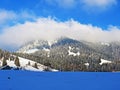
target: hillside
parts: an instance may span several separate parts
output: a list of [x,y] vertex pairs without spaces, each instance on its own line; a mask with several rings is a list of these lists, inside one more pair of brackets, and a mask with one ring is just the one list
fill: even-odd
[[23,70],[38,71],[58,71],[56,70],[51,68],[36,62],[31,60],[20,57],[17,56],[12,54],[9,52],[0,50],[0,69],[3,70]]
[[120,71],[120,61],[119,63],[120,57],[120,44],[117,42],[105,43],[107,42],[100,42],[94,43],[82,41],[78,41],[73,39],[67,38],[61,38],[51,42],[47,41],[39,40],[32,41],[27,43],[18,50],[16,54],[19,56],[30,59],[37,62],[50,67],[62,71]]

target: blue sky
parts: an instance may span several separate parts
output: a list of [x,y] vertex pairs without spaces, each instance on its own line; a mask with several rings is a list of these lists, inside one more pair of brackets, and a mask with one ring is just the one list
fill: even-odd
[[[90,34],[91,32],[93,33],[95,32],[96,37],[92,37],[91,40],[93,40],[93,38],[96,38],[101,41],[104,40],[97,36],[99,33],[103,33],[99,35],[106,36],[106,35],[108,36],[103,38],[109,38],[111,35],[111,33],[115,34],[119,32],[120,28],[119,21],[120,23],[120,1],[118,0],[1,0],[0,3],[0,39],[5,39],[5,40],[0,42],[0,48],[6,47],[16,46],[16,42],[17,42],[21,40],[22,41],[21,37],[17,35],[19,33],[23,34],[25,32],[19,32],[21,31],[17,29],[23,27],[26,29],[30,29],[25,25],[31,24],[30,25],[34,27],[34,24],[39,23],[40,25],[44,24],[48,24],[52,23],[54,25],[55,24],[57,28],[55,28],[48,26],[50,30],[51,29],[57,29],[61,28],[59,26],[64,27],[60,29],[63,31],[60,34],[61,37],[64,32],[69,33],[69,31],[67,32],[64,29],[65,24],[67,29],[68,28],[72,29],[70,28],[70,24],[71,26],[73,25],[75,30],[74,31],[70,31],[72,35],[70,37],[78,38],[82,38],[80,37],[75,37],[77,31],[78,32],[80,33],[76,36],[82,36],[83,39],[84,38],[81,31],[80,32],[75,29],[75,27],[79,29],[86,29],[85,34],[88,33],[90,28],[94,30],[90,30]],[[27,36],[24,42],[26,41],[27,42],[31,35],[27,33],[33,32],[31,29],[31,31],[29,30],[23,31],[27,32],[25,36]],[[54,31],[50,31],[52,37],[52,35],[56,37],[56,33],[60,32],[57,30],[52,30]],[[33,31],[35,32],[34,33],[39,30],[44,29],[45,32],[45,30],[46,28],[42,26]],[[112,37],[111,40],[106,39],[106,41],[116,40],[116,38],[120,38],[117,36],[116,37]],[[19,40],[17,41],[16,40],[15,41],[12,36],[16,33],[16,38]],[[10,42],[9,37],[11,40],[12,38],[14,42]],[[49,35],[45,34],[44,36],[48,36]],[[23,44],[23,42],[22,42],[22,44],[17,45],[19,46]],[[41,32],[38,33],[45,33],[41,31]],[[67,24],[66,26],[66,23],[69,23],[69,25]],[[5,43],[9,41],[9,45],[8,43]],[[92,36],[88,36],[88,38],[90,37]],[[38,38],[42,38],[44,37],[40,37]],[[14,32],[12,31],[13,29],[14,31]],[[47,37],[50,38],[50,37],[51,36]],[[111,32],[107,32],[108,31],[109,31]],[[24,35],[23,36],[25,39]],[[61,24],[62,22],[62,26]]]
[[[93,25],[98,26],[103,28],[107,28],[109,26],[107,25],[112,25],[119,26],[120,18],[120,11],[119,13],[120,8],[119,4],[120,4],[119,0],[101,0],[101,2],[103,1],[108,4],[98,5],[98,7],[94,5],[90,6],[84,3],[83,1],[90,1],[92,2],[92,0],[1,0],[0,3],[0,9],[4,9],[5,10],[17,12],[26,11],[34,13],[36,16],[41,17],[47,17],[49,16],[58,18],[58,19],[63,21],[66,20],[73,18],[73,19],[78,21],[82,23],[88,24],[89,23]],[[93,0],[93,2],[98,1],[98,2],[95,3],[99,3],[99,1],[100,0]],[[84,9],[87,8],[89,9]]]

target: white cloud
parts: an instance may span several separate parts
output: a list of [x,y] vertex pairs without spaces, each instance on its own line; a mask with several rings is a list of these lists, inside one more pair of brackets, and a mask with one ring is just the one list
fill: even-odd
[[94,7],[94,6],[103,8],[101,7],[107,7],[107,6],[116,4],[118,2],[115,0],[83,0],[82,2],[89,7]]
[[4,24],[7,20],[12,20],[14,18],[15,19],[17,17],[15,13],[11,11],[1,10],[0,11],[0,24]]
[[117,4],[117,0],[82,0],[81,2],[84,9],[90,12],[97,12],[104,11],[108,9],[112,6]]
[[25,20],[34,19],[35,19],[35,15],[31,13],[30,13],[27,11],[22,11],[18,13],[16,12],[15,14],[15,12],[2,9],[0,9],[0,27],[2,27],[6,25],[11,25],[9,24],[17,23],[17,21]]
[[18,47],[22,45],[26,42],[37,39],[41,39],[48,40],[50,41],[63,36],[71,38],[78,40],[83,40],[93,42],[99,42],[99,41],[103,42],[120,41],[120,29],[116,27],[112,26],[107,29],[109,30],[102,30],[101,28],[93,26],[89,24],[88,25],[79,23],[79,22],[72,20],[71,20],[64,22],[57,21],[53,19],[49,18],[40,18],[33,22],[27,22],[23,24],[18,24],[14,26],[7,28],[4,29],[4,34],[3,32],[0,36],[0,46],[6,45],[9,46],[14,46]]
[[63,8],[68,8],[66,9],[70,8],[74,8],[75,7],[79,9],[82,8],[89,11],[90,13],[90,11],[94,11],[98,12],[99,11],[103,11],[109,9],[109,7],[110,7],[117,4],[117,0],[45,0],[48,4],[52,5],[56,5]]

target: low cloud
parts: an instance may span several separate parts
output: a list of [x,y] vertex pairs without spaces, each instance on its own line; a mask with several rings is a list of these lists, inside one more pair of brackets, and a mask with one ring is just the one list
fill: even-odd
[[12,46],[17,48],[29,41],[37,39],[39,39],[51,41],[61,37],[67,37],[72,38],[78,40],[82,40],[92,42],[105,42],[120,41],[120,29],[114,26],[109,26],[107,30],[103,30],[103,29],[99,27],[93,26],[90,24],[82,24],[76,21],[72,20],[73,19],[63,22],[61,22],[51,18],[38,18],[40,19],[35,19],[37,20],[33,22],[27,21],[23,24],[17,24],[13,26],[6,28],[5,27],[2,34],[0,34],[0,47],[3,47],[3,45],[7,46],[12,47]]

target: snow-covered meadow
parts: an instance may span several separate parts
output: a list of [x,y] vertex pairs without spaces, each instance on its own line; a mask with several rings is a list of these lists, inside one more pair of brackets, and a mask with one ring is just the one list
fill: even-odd
[[96,73],[96,72],[62,72],[42,72],[24,71],[19,71],[11,70],[5,71],[1,70],[0,73],[0,90],[120,90],[120,84],[119,86],[120,80],[120,73],[118,72],[104,72],[106,73],[100,72]]

